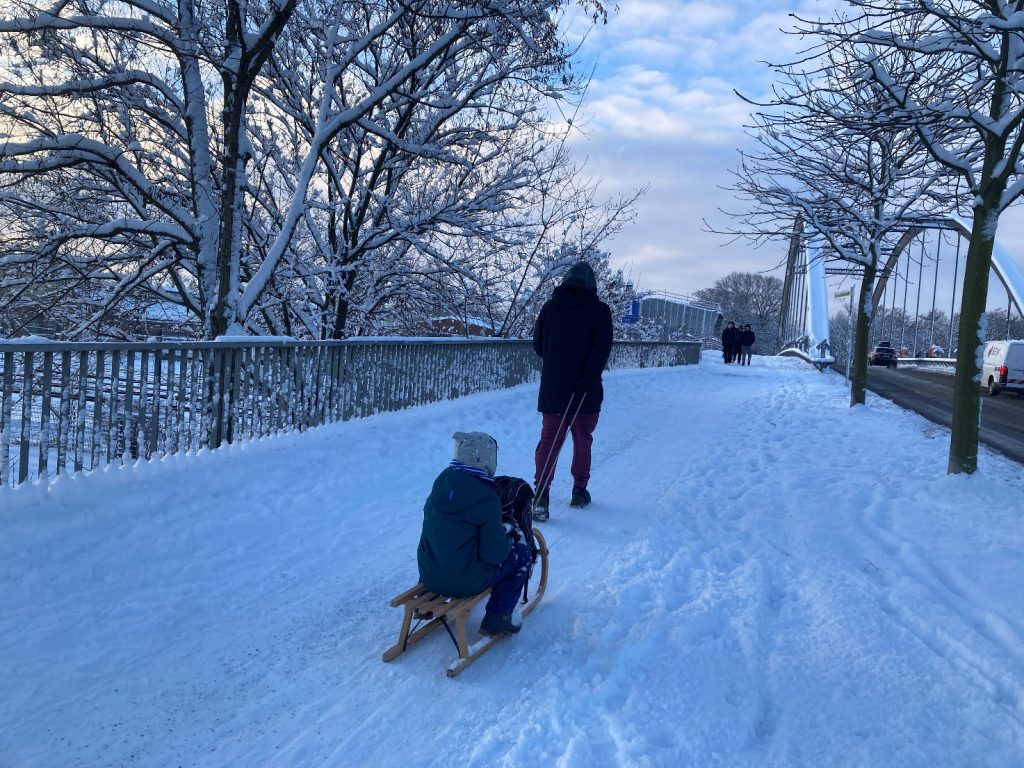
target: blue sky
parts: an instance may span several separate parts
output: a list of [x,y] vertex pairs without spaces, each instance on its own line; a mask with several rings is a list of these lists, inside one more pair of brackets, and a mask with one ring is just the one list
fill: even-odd
[[[588,172],[601,180],[601,190],[608,196],[650,184],[649,193],[639,202],[637,221],[608,243],[615,266],[623,266],[644,289],[689,293],[712,286],[716,280],[734,271],[771,272],[782,278],[785,243],[772,242],[755,249],[749,241],[736,241],[703,231],[702,220],[724,228],[733,221],[719,210],[739,211],[743,206],[724,187],[732,184],[739,148],[751,146],[742,128],[749,120],[749,107],[735,95],[734,89],[756,99],[769,93],[775,77],[765,62],[784,63],[795,59],[808,42],[784,31],[794,27],[793,13],[807,19],[831,15],[833,10],[847,5],[843,0],[736,0],[728,4],[703,0],[619,0],[619,11],[610,15],[608,24],[591,29],[581,47],[581,62],[596,68],[584,107],[586,126],[573,145],[578,158],[586,160]],[[1019,266],[1024,267],[1024,208],[1024,204],[1002,214],[998,239]],[[989,306],[1006,306],[1005,293],[994,277]],[[849,278],[830,278],[830,292],[849,286]],[[570,37],[588,27],[580,23],[567,25]],[[945,296],[952,288],[951,276],[948,287],[939,291]]]
[[626,267],[642,287],[690,294],[732,271],[770,271],[785,257],[783,244],[771,244],[756,250],[747,242],[728,243],[727,238],[702,231],[702,219],[725,226],[730,220],[717,210],[738,208],[730,193],[718,188],[731,184],[730,170],[737,165],[737,149],[748,141],[742,130],[750,109],[733,93],[734,88],[755,97],[767,92],[773,78],[764,61],[786,61],[802,48],[800,40],[779,30],[792,27],[791,11],[818,17],[831,3],[740,0],[732,3],[674,0],[621,0],[619,11],[611,16],[607,25],[594,29],[582,44],[582,59],[597,68],[583,111],[589,116],[586,133],[575,141],[576,154],[587,159],[587,171],[602,180],[602,190],[608,195],[650,184],[650,190],[639,204],[637,222],[609,243],[615,265]]

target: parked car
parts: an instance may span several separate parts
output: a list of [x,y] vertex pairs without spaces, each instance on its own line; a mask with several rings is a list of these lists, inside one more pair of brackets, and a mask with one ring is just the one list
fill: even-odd
[[892,347],[890,342],[882,341],[869,356],[869,361],[871,365],[883,365],[890,368],[896,368],[898,361],[898,355],[895,349]]
[[992,397],[1003,391],[1017,392],[1018,397],[1024,397],[1024,340],[1011,340],[1007,341],[990,341],[986,343],[982,371],[982,382]]

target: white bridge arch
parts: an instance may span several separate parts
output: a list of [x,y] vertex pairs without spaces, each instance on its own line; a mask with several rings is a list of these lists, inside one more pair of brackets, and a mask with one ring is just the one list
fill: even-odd
[[[783,308],[779,342],[781,354],[799,356],[822,367],[832,363],[829,327],[828,292],[825,253],[815,242],[807,242],[797,225],[791,238],[784,282]],[[932,229],[939,228],[954,231],[961,239],[970,240],[970,222],[957,217],[943,217],[930,226],[912,226],[905,231],[878,270],[878,277],[872,293],[872,310],[877,309],[901,256],[916,238]],[[1005,287],[1009,301],[1024,317],[1024,272],[996,239],[992,256],[992,269]]]

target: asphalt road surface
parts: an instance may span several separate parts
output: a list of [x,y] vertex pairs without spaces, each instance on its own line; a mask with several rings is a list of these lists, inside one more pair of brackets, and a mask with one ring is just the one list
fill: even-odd
[[[893,370],[877,366],[869,366],[867,388],[872,391],[943,426],[950,427],[952,420],[953,375],[934,370],[907,368]],[[993,398],[979,388],[979,397],[983,398],[980,436],[981,442],[1024,464],[1024,399],[1013,393],[1004,392]]]

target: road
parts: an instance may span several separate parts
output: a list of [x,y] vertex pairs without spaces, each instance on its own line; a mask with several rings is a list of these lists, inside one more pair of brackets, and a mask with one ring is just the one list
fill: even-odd
[[[943,426],[950,427],[952,419],[953,376],[935,370],[906,368],[893,370],[880,367],[868,366],[868,389]],[[982,414],[980,436],[981,442],[1024,464],[1024,399],[1007,392],[991,398],[979,388],[979,395],[982,399]]]

